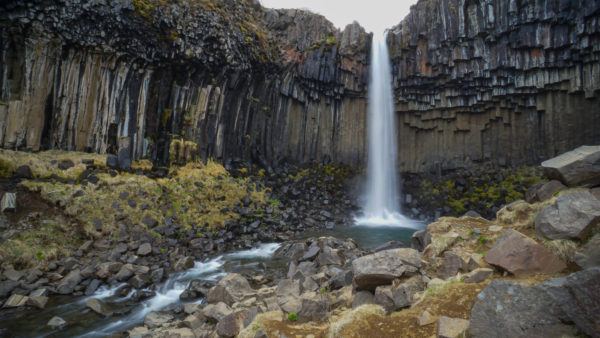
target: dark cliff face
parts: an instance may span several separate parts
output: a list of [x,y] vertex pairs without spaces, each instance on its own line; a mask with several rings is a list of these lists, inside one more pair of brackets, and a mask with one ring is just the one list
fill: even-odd
[[392,29],[388,37],[394,69],[395,87],[399,120],[399,147],[402,169],[406,171],[421,171],[434,167],[445,169],[467,166],[484,161],[514,165],[535,163],[579,145],[600,143],[600,2],[592,0],[573,1],[529,0],[421,0],[402,23]]
[[248,158],[271,164],[286,160],[295,162],[324,161],[360,163],[364,158],[365,89],[368,36],[360,26],[352,25],[339,32],[323,17],[302,11],[289,10],[265,10],[254,2],[225,0],[171,1],[145,0],[89,1],[11,1],[0,8],[0,72],[2,79],[0,90],[0,147],[35,150],[47,148],[104,152],[126,151],[134,158],[150,158],[161,164],[197,156],[224,160],[235,157]]

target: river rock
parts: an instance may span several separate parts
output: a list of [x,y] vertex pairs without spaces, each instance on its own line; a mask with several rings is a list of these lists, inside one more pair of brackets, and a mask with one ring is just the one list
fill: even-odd
[[216,330],[217,334],[221,337],[236,337],[241,330],[245,327],[250,324],[258,312],[257,308],[253,308],[249,309],[245,309],[231,313],[221,319],[216,326]]
[[175,271],[184,271],[193,267],[194,267],[195,262],[193,257],[187,256],[188,257],[183,257],[178,260],[175,264],[174,267]]
[[139,246],[137,251],[137,255],[141,256],[145,256],[151,253],[152,251],[152,247],[150,243],[144,243]]
[[424,230],[419,230],[413,233],[412,237],[411,238],[411,247],[419,251],[423,251],[431,242],[431,236],[427,230],[423,229]]
[[148,327],[152,329],[153,328],[159,327],[173,320],[173,316],[169,314],[165,313],[157,312],[151,312],[146,316],[144,320],[144,324]]
[[597,266],[600,266],[600,234],[596,234],[584,245],[575,253],[574,258],[575,263],[582,268],[589,268]]
[[49,299],[48,297],[44,296],[29,296],[27,301],[27,305],[36,307],[40,309],[44,309]]
[[246,297],[253,295],[254,291],[247,280],[242,275],[235,273],[230,273],[221,279],[214,287],[209,290],[207,297],[207,301],[210,303],[215,303],[222,302],[230,306],[242,300]]
[[6,280],[4,281],[0,281],[0,298],[3,298],[10,294],[14,289],[18,287],[20,283],[15,281],[10,280]]
[[328,310],[330,305],[328,297],[325,295],[318,294],[315,292],[310,292],[302,295],[301,300],[300,310],[297,314],[300,319],[312,321],[320,321],[327,318]]
[[114,274],[118,272],[119,272],[123,265],[122,263],[118,262],[106,262],[98,265],[96,273],[96,276],[101,279],[106,279],[110,277]]
[[67,322],[63,319],[61,317],[55,316],[48,321],[47,325],[51,327],[53,329],[60,329],[67,325]]
[[203,316],[215,322],[219,322],[223,318],[232,313],[232,309],[228,305],[223,302],[219,302],[215,304],[209,304],[205,306],[202,310]]
[[540,273],[553,274],[561,271],[566,268],[565,263],[543,246],[530,238],[513,229],[507,229],[497,240],[485,256],[485,261],[489,264],[504,269],[515,275],[522,275]]
[[469,322],[470,321],[458,318],[453,318],[442,316],[438,319],[437,326],[437,338],[455,338],[464,337],[469,327]]
[[542,163],[542,167],[548,176],[560,180],[568,186],[591,186],[600,185],[600,145],[594,146],[583,146],[546,161]]
[[539,212],[535,219],[535,226],[537,234],[546,238],[553,239],[583,239],[590,235],[600,223],[600,200],[596,199],[589,191],[578,191],[559,196],[554,204],[546,207]]
[[26,305],[27,301],[28,301],[29,297],[23,295],[17,294],[12,294],[6,301],[3,306],[4,308],[8,308],[21,307],[25,305]]
[[354,283],[358,289],[373,290],[378,286],[391,284],[394,279],[415,274],[421,266],[421,257],[417,250],[406,248],[396,249],[382,251],[355,259],[352,263],[352,269],[354,277]]
[[82,277],[79,269],[72,271],[65,277],[60,281],[55,291],[60,294],[68,294],[72,293],[77,285],[82,281]]
[[91,298],[86,301],[86,306],[98,314],[99,314],[103,316],[108,317],[112,316],[114,312],[109,308],[109,306],[102,301],[98,299],[95,298]]

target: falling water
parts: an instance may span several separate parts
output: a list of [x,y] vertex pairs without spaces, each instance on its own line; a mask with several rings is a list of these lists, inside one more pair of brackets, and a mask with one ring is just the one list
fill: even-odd
[[374,35],[371,52],[371,61],[368,104],[368,138],[369,143],[366,198],[363,215],[356,220],[357,225],[414,227],[414,224],[400,213],[399,189],[396,164],[397,153],[391,72],[390,63],[385,34]]

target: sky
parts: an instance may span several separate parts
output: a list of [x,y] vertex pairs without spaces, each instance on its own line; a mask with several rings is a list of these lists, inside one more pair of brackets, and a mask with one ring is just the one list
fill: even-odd
[[380,32],[397,24],[408,14],[411,5],[417,2],[417,0],[260,0],[261,4],[266,7],[275,8],[295,8],[308,9],[312,11],[323,15],[338,27],[343,29],[348,24],[357,21],[368,31],[373,32]]

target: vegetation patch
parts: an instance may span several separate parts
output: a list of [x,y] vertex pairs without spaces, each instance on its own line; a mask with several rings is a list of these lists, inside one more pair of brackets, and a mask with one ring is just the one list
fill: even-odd
[[[101,168],[105,167],[106,159],[106,155],[78,152],[69,152],[53,150],[35,153],[6,150],[0,149],[0,178],[4,168],[8,168],[13,171],[20,166],[26,165],[30,167],[34,178],[46,179],[49,178],[60,178],[70,180],[77,180],[86,168],[84,161],[88,161],[93,162],[94,166]],[[65,161],[71,161],[74,166],[65,170],[59,168],[59,163]]]

